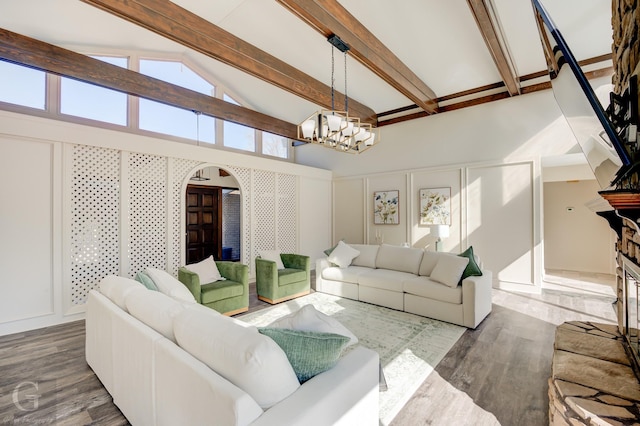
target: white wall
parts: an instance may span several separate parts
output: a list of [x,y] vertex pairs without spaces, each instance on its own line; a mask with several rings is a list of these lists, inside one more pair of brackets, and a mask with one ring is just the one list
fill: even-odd
[[[240,184],[243,198],[243,222],[242,261],[250,266],[253,276],[253,260],[258,250],[279,248],[311,255],[313,260],[329,245],[332,175],[330,171],[254,156],[194,146],[143,136],[0,111],[0,196],[3,200],[0,206],[0,255],[4,277],[0,285],[0,335],[83,318],[85,292],[95,287],[103,276],[111,273],[131,277],[146,265],[163,268],[173,273],[184,260],[184,190],[193,171],[202,165],[220,167],[230,171]],[[269,215],[260,210],[269,207]]]
[[[574,138],[550,91],[544,91],[382,127],[380,144],[360,155],[346,155],[315,145],[309,145],[297,148],[296,160],[303,164],[332,169],[336,178],[334,193],[334,241],[347,236],[357,242],[359,229],[364,229],[361,240],[373,243],[377,230],[384,233],[386,243],[397,244],[408,241],[414,246],[432,249],[433,241],[428,228],[419,227],[417,217],[417,197],[420,188],[451,187],[453,218],[450,237],[443,242],[446,251],[460,251],[471,245],[493,272],[496,286],[530,292],[540,291],[543,264],[542,241],[541,158],[579,151]],[[379,189],[399,189],[401,196],[401,225],[374,226],[371,212],[372,192]],[[364,224],[359,211],[366,211]],[[357,213],[348,216],[349,210]]]
[[544,217],[545,239],[544,243],[545,263],[545,268],[550,269],[615,274],[615,245],[616,237],[605,219],[597,215],[584,205],[594,199],[594,195],[600,188],[596,180],[574,181],[545,182],[544,187]]

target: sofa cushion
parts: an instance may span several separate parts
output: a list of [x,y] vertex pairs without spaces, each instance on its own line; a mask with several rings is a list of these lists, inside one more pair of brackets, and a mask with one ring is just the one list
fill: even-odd
[[423,256],[420,266],[419,275],[429,277],[439,260],[443,256],[453,256],[454,254],[449,253],[445,252],[441,252],[429,251],[425,250]]
[[173,330],[173,320],[178,313],[185,309],[184,304],[160,292],[147,290],[145,291],[133,291],[129,293],[125,299],[127,309],[131,315],[155,330],[167,338],[175,343],[175,338]]
[[469,261],[469,259],[465,257],[455,256],[441,256],[433,270],[430,276],[431,280],[447,285],[450,287],[455,288],[461,280],[462,275]]
[[135,275],[135,280],[141,283],[147,288],[151,290],[158,291],[157,287],[149,275],[144,271],[140,271]]
[[300,383],[303,383],[315,376],[335,366],[343,350],[349,342],[349,338],[340,334],[273,328],[260,328],[259,332],[273,339],[284,351]]
[[259,333],[256,327],[237,324],[241,322],[213,312],[209,313],[200,309],[185,309],[177,315],[174,321],[174,332],[178,344],[189,353],[248,394],[264,409],[273,406],[297,390],[300,385],[294,371],[282,349],[270,338]]
[[361,253],[352,260],[351,265],[355,266],[359,266],[372,268],[376,268],[376,259],[378,251],[380,246],[378,245],[354,244],[350,246]]
[[329,261],[334,264],[341,268],[345,268],[349,266],[354,258],[360,254],[359,251],[351,247],[342,241],[340,241],[336,247],[328,257]]
[[276,250],[262,250],[264,251],[260,251],[260,257],[265,260],[271,261],[276,263],[276,266],[278,270],[282,269],[286,269],[283,263],[280,255],[280,251]]
[[165,271],[155,268],[148,267],[144,270],[152,279],[158,288],[159,291],[178,300],[190,303],[197,303],[193,295],[183,283]]
[[455,304],[462,304],[462,286],[457,286],[453,288],[434,281],[428,277],[418,276],[404,281],[403,286],[404,292],[410,294],[444,302]]
[[146,288],[139,282],[129,278],[112,275],[103,278],[99,284],[99,289],[101,293],[125,311],[127,311],[125,299],[129,292],[135,289]]
[[313,305],[309,304],[304,306],[297,310],[270,323],[267,327],[272,328],[281,328],[297,330],[340,334],[350,338],[348,346],[358,343],[358,338],[349,330],[336,319],[317,310]]
[[218,281],[201,286],[201,303],[206,304],[211,303],[230,298],[243,295],[244,291],[244,287],[242,284],[235,281],[227,280],[222,281]]
[[460,256],[469,258],[469,262],[462,275],[462,280],[470,276],[482,276],[482,272],[476,261],[472,245],[466,250],[458,255]]
[[356,266],[350,266],[346,268],[341,268],[333,266],[332,267],[324,268],[321,273],[323,279],[357,284],[359,275],[363,273],[371,270],[371,268],[362,267]]
[[207,258],[197,263],[185,265],[185,269],[197,274],[201,285],[211,283],[220,280],[224,280],[219,271],[212,255]]
[[378,251],[376,259],[376,268],[388,269],[398,271],[411,273],[416,275],[418,274],[424,250],[416,248],[405,247],[382,244]]
[[415,275],[405,272],[396,271],[387,269],[371,269],[361,274],[358,279],[359,286],[378,288],[403,293],[403,282],[408,279],[415,277]]
[[299,269],[288,268],[283,270],[279,271],[278,276],[278,286],[284,286],[288,285],[302,281],[305,281],[307,277],[307,271]]

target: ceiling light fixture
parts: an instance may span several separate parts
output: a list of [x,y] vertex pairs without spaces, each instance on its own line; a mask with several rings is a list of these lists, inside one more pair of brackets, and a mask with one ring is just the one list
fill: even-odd
[[[368,123],[361,123],[359,118],[348,116],[347,73],[347,53],[349,46],[336,35],[331,35],[327,40],[332,44],[331,67],[331,110],[322,110],[315,112],[297,126],[299,140],[317,144],[343,152],[358,153],[365,151],[379,142],[378,130]],[[345,76],[344,80],[345,88],[344,92],[345,100],[344,111],[335,110],[334,99],[335,95],[334,82],[334,71],[335,67],[334,52],[336,48],[344,53],[344,64]]]

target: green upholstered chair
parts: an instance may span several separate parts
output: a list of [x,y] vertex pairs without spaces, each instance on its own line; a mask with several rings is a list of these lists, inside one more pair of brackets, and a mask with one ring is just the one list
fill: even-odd
[[258,298],[271,304],[274,304],[305,295],[310,293],[310,257],[296,254],[286,254],[284,253],[280,255],[285,269],[277,269],[276,262],[264,259],[259,256],[255,259],[256,271],[256,283]]
[[225,315],[229,316],[248,311],[249,304],[248,266],[241,263],[228,261],[215,261],[216,265],[222,277],[226,278],[226,280],[221,280],[201,285],[198,274],[190,271],[183,267],[179,268],[178,275],[178,279],[190,290],[197,302],[213,309]]

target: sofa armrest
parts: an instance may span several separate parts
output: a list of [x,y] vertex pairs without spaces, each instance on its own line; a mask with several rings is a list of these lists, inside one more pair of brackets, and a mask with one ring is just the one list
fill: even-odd
[[201,303],[201,286],[198,274],[190,271],[183,267],[180,267],[178,271],[178,277],[179,281],[183,283],[189,290],[193,295],[195,299],[198,303]]
[[305,270],[309,276],[310,268],[310,257],[308,256],[296,254],[286,254],[282,253],[281,256],[282,261],[285,268],[289,268]]
[[221,276],[229,280],[241,283],[248,289],[248,266],[242,263],[229,261],[216,261],[216,264]]
[[361,346],[354,349],[339,360],[333,368],[316,376],[303,384],[291,395],[262,414],[252,425],[259,426],[279,426],[285,424],[306,425],[379,425],[379,357],[377,353],[367,348]]
[[327,257],[326,257],[316,259],[315,280],[315,290],[321,292],[323,291],[324,283],[322,276],[323,270],[334,265],[329,261]]
[[492,284],[493,282],[492,271],[487,270],[483,270],[483,276],[474,276],[468,277],[462,281],[463,318],[465,326],[473,329],[477,327],[480,323],[492,310]]

